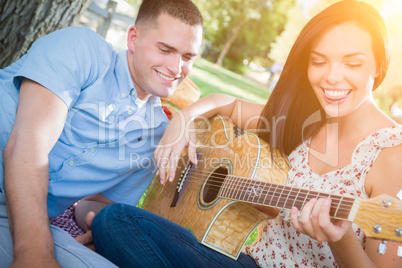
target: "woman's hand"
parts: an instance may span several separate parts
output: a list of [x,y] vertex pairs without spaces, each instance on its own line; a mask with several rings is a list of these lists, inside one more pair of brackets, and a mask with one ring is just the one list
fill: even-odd
[[194,122],[194,118],[190,117],[184,111],[179,111],[174,115],[165,132],[154,153],[156,163],[159,170],[159,175],[161,184],[166,183],[166,176],[167,172],[170,183],[174,180],[177,164],[180,157],[181,153],[186,146],[188,146],[188,155],[190,160],[193,164],[197,164],[196,149],[196,138]]
[[86,229],[86,233],[82,235],[75,237],[75,240],[81,244],[85,246],[94,251],[96,251],[95,246],[93,242],[93,239],[91,229],[92,223],[95,216],[95,212],[91,211],[86,215],[85,219]]
[[298,216],[298,209],[293,206],[291,213],[291,222],[294,228],[300,232],[307,235],[320,242],[335,242],[340,240],[344,237],[346,233],[354,235],[354,232],[348,232],[351,228],[351,222],[340,220],[331,220],[330,215],[331,200],[328,198],[321,198],[319,199],[312,199],[308,202],[305,205],[301,212],[300,216]]

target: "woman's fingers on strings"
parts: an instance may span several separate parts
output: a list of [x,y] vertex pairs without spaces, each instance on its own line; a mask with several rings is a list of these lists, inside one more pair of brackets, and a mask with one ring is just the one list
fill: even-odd
[[314,198],[313,198],[305,204],[302,210],[298,220],[303,233],[304,233],[312,237],[313,238],[315,238],[314,228],[313,228],[311,220],[312,216],[312,211],[315,204],[317,200]]
[[330,234],[332,228],[332,224],[330,219],[330,215],[329,215],[331,203],[331,199],[327,198],[321,198],[317,200],[312,212],[312,225],[314,229],[316,240],[320,242],[328,241],[328,234]]
[[161,184],[164,184],[166,180],[167,167],[169,160],[169,156],[171,153],[171,151],[166,149],[158,155],[157,166],[159,170],[159,176]]
[[291,222],[293,226],[296,230],[300,231],[300,227],[298,215],[298,209],[296,207],[292,207],[290,216]]
[[195,133],[194,135],[190,135],[190,138],[188,146],[188,155],[191,162],[195,165],[197,165],[198,161],[197,161],[196,144],[196,140]]
[[168,170],[169,176],[168,178],[169,182],[173,182],[174,178],[175,178],[175,174],[177,165],[179,159],[179,155],[172,151],[170,155],[169,165],[169,169]]

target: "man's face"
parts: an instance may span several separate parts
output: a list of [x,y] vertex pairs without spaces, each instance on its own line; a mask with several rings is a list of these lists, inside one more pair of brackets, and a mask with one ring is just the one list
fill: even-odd
[[142,100],[147,98],[151,95],[159,96],[164,98],[170,96],[181,82],[185,79],[192,69],[194,60],[200,48],[202,40],[202,25],[191,26],[162,12],[158,19],[157,25],[145,26],[142,25],[130,27],[128,34],[128,62],[131,76],[133,80],[137,93],[137,97]]

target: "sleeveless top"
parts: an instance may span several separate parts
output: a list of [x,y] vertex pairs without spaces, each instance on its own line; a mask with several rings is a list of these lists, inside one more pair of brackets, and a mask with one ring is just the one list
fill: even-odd
[[[306,141],[290,154],[289,159],[291,167],[288,174],[288,184],[300,188],[364,199],[368,199],[364,186],[366,176],[382,149],[402,144],[402,126],[394,126],[381,129],[368,136],[357,145],[352,155],[351,163],[339,169],[320,175],[313,172],[308,163],[308,154],[310,147],[310,141]],[[262,223],[258,229],[259,236],[251,246],[247,246],[242,250],[252,257],[259,266],[266,267],[338,267],[327,242],[319,242],[295,230],[290,221],[290,210],[282,210],[278,217],[272,220]],[[356,224],[352,224],[354,230],[363,247],[365,242],[365,236],[363,232]]]

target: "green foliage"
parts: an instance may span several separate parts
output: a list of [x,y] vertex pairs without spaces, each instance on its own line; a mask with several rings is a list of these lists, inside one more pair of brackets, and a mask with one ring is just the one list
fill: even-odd
[[282,31],[287,20],[287,12],[294,4],[295,0],[217,0],[213,1],[203,0],[193,0],[200,9],[204,17],[206,46],[203,55],[207,59],[213,62],[217,61],[219,55],[226,44],[235,34],[236,29],[240,28],[238,35],[235,39],[226,55],[223,65],[230,70],[239,71],[239,66],[243,65],[243,60],[246,59],[250,62],[257,58],[264,59],[263,64],[268,67],[272,64],[266,56],[270,49],[270,43],[274,41],[276,36]]
[[258,229],[255,229],[251,234],[247,241],[246,241],[245,245],[248,246],[252,244],[258,236]]

